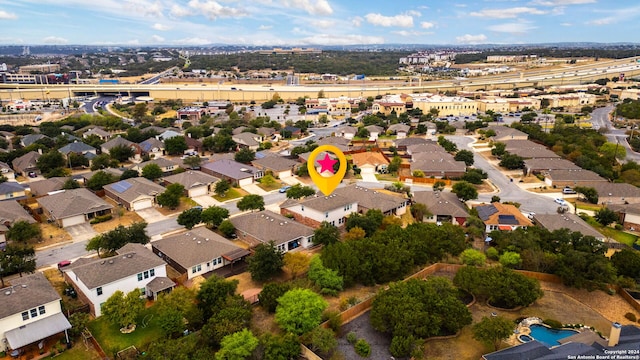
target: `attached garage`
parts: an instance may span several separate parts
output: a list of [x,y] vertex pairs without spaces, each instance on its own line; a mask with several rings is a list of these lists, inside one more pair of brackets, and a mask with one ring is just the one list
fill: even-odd
[[249,177],[247,178],[238,180],[238,184],[240,187],[250,185],[253,183],[253,177]]
[[376,170],[374,165],[367,164],[360,167],[361,173],[362,174],[375,174],[375,170]]
[[208,186],[204,185],[202,186],[194,187],[188,190],[188,193],[189,197],[204,196],[208,194]]
[[281,171],[277,173],[276,174],[278,178],[282,179],[293,176],[292,175],[292,170],[290,169],[282,171]]
[[131,209],[135,211],[150,208],[153,206],[153,199],[151,198],[146,198],[144,199],[138,199],[131,203]]
[[85,222],[85,217],[82,213],[81,215],[78,215],[66,218],[60,220],[63,228],[75,225],[82,224]]

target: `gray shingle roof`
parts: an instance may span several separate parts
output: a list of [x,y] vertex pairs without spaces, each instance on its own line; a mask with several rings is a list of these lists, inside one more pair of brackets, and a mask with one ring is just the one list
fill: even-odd
[[544,172],[554,181],[598,181],[607,182],[608,180],[599,176],[598,174],[592,171],[588,170],[581,169],[573,170],[553,170]]
[[136,143],[134,143],[120,136],[117,136],[101,145],[102,149],[106,149],[107,151],[117,146],[123,146],[130,147]]
[[26,147],[32,144],[41,139],[47,138],[48,139],[49,137],[45,135],[41,134],[31,134],[24,136],[21,140],[22,144]]
[[177,167],[178,165],[177,163],[167,159],[160,157],[158,158],[149,160],[149,161],[142,162],[138,164],[133,165],[129,168],[137,168],[141,170],[146,166],[150,164],[154,164],[158,165],[161,169],[167,167],[173,166]]
[[468,217],[468,212],[466,206],[459,200],[455,194],[450,192],[430,191],[418,191],[414,193],[414,202],[424,204],[431,213],[435,215],[447,215],[455,217]]
[[198,264],[201,264],[242,248],[235,245],[230,241],[211,231],[204,227],[198,227],[179,234],[170,236],[152,243],[153,247],[157,249],[186,269],[188,269]]
[[65,218],[81,214],[85,214],[113,208],[113,206],[103,200],[85,188],[77,188],[79,189],[66,190],[62,192],[37,199],[38,203],[52,214],[57,219]]
[[593,187],[598,193],[599,197],[608,197],[631,198],[635,198],[640,197],[640,188],[637,187],[631,184],[625,183],[596,182],[591,185],[586,185],[589,187]]
[[298,200],[290,199],[286,201],[280,205],[281,208],[285,208],[290,207],[296,204],[300,204],[312,209],[322,212],[329,211],[343,207],[346,205],[356,202],[352,200],[334,193],[329,196],[316,195],[314,196]]
[[170,183],[178,183],[184,186],[187,190],[194,187],[197,187],[214,183],[220,180],[218,178],[202,172],[200,171],[187,171],[169,176],[162,178],[166,181]]
[[110,133],[98,127],[96,127],[86,131],[83,135],[83,137],[87,137],[93,134],[94,134],[101,137],[109,137],[110,135]]
[[260,135],[255,134],[247,132],[243,132],[241,133],[232,135],[232,138],[236,143],[247,146],[257,146],[260,144],[258,140],[255,139],[260,137]]
[[571,213],[566,213],[564,214],[538,214],[534,215],[535,222],[540,226],[550,231],[558,230],[564,228],[571,230],[573,232],[579,232],[587,236],[592,236],[598,239],[603,239],[606,237],[597,231],[578,216]]
[[21,172],[27,169],[36,168],[37,160],[42,155],[34,151],[30,151],[24,155],[13,160],[12,162],[13,168],[17,171]]
[[401,124],[400,123],[396,124],[391,124],[387,130],[393,132],[407,132],[410,130],[410,126],[405,124]]
[[93,289],[139,273],[166,264],[162,259],[157,256],[140,244],[127,244],[132,246],[128,247],[126,251],[119,249],[116,256],[109,258],[102,259],[100,258],[77,265],[74,262],[68,269],[74,272],[77,276],[89,289]]
[[359,207],[363,207],[367,209],[376,209],[380,210],[384,213],[393,210],[406,204],[407,200],[399,195],[397,196],[355,185],[352,185],[341,188],[337,188],[334,192],[334,194],[338,195],[350,200],[350,202],[357,202]]
[[155,138],[149,138],[149,139],[142,141],[144,142],[139,143],[140,146],[143,151],[148,152],[152,150],[154,148],[160,149],[164,149],[165,147],[163,142]]
[[[239,180],[251,177],[254,177],[254,174],[261,171],[261,170],[249,165],[243,164],[232,160],[226,159],[221,159],[216,161],[207,163],[202,165],[201,168],[206,169],[233,179]],[[242,170],[245,169],[246,171]]]
[[5,181],[7,182],[0,183],[0,194],[7,194],[24,191],[25,190],[23,186],[16,182],[12,181]]
[[62,189],[64,184],[68,178],[66,177],[53,177],[48,179],[31,182],[29,184],[30,192],[35,196],[40,196],[45,195],[50,192],[60,190]]
[[290,170],[299,163],[298,162],[279,156],[268,156],[263,158],[252,161],[253,165],[259,168],[264,168],[265,170],[269,170],[277,172],[281,171]]
[[433,142],[424,138],[412,137],[407,137],[409,138],[400,139],[396,139],[393,144],[397,147],[407,147],[413,145],[426,144],[431,143]]
[[6,287],[1,290],[0,299],[2,299],[2,306],[0,306],[0,319],[5,318],[56,300],[60,300],[60,296],[41,272],[37,272],[21,277],[17,277],[11,280],[12,287]]
[[576,170],[581,168],[576,165],[568,160],[560,158],[533,158],[524,160],[525,168],[530,169],[533,171],[550,170]]
[[111,192],[127,202],[130,202],[141,196],[154,196],[160,193],[164,192],[165,188],[145,178],[139,177],[123,180],[110,184],[104,186],[105,191]]
[[307,237],[313,235],[314,231],[312,228],[292,220],[281,215],[267,210],[256,212],[233,217],[229,219],[238,231],[246,233],[266,243],[273,240],[276,244],[285,243],[300,237]]
[[26,221],[30,223],[34,223],[36,222],[26,210],[15,200],[7,200],[2,202],[2,204],[0,207],[0,224],[4,224],[7,223],[12,224],[17,221]]

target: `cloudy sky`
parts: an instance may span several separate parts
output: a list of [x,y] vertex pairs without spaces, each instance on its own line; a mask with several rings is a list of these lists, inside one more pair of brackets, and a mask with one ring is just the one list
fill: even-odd
[[402,43],[407,44],[509,44],[563,42],[638,42],[640,30],[640,3],[636,0],[334,0],[0,0],[0,44],[175,45],[232,44],[279,46],[286,45],[312,46],[317,45],[378,44]]

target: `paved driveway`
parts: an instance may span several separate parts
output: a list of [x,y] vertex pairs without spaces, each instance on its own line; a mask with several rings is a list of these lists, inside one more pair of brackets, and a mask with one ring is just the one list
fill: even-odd
[[256,184],[251,184],[242,187],[243,189],[251,194],[254,194],[263,196],[265,195],[269,193],[267,192],[262,189]]
[[153,208],[146,208],[148,209],[139,210],[135,212],[141,217],[149,224],[160,221],[164,220],[166,217],[160,213],[157,209]]
[[196,202],[196,203],[206,209],[207,208],[213,206],[219,206],[222,204],[216,200],[212,197],[208,195],[202,195],[204,196],[199,196],[191,198]]
[[98,234],[91,226],[88,222],[81,224],[64,228],[71,236],[74,242],[80,241],[87,240],[92,238]]
[[362,181],[367,182],[378,182],[378,180],[375,175],[374,173],[361,173],[362,179]]
[[283,182],[289,185],[303,184],[295,177],[291,176],[288,177],[286,177],[279,179]]

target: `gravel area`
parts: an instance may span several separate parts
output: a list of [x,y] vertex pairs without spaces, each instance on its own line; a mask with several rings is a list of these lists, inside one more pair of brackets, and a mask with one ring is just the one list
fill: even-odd
[[371,355],[366,359],[371,360],[389,360],[393,358],[389,352],[389,348],[391,340],[388,336],[375,330],[370,326],[369,317],[370,312],[365,313],[342,327],[342,332],[341,336],[338,340],[338,345],[337,349],[343,354],[346,359],[364,359],[355,353],[354,346],[347,342],[346,335],[351,331],[355,332],[358,338],[363,338],[371,345]]

